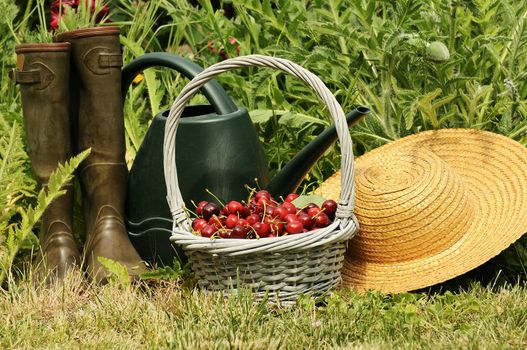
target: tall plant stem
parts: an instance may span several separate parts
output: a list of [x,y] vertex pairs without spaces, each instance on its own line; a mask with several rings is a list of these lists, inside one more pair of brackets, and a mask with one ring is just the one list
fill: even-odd
[[[345,38],[343,36],[339,36],[338,41],[340,49],[344,57],[344,60],[347,67],[349,67],[351,63],[351,61],[349,57],[349,52],[348,47],[347,47]],[[331,0],[330,3],[331,12],[334,22],[337,27],[341,27],[341,22],[339,16],[338,11],[335,7],[333,2]]]
[[[498,81],[499,75],[502,69],[502,67],[505,61],[510,54],[512,52],[516,53],[518,48],[516,46],[512,51],[511,47],[512,43],[516,41],[514,37],[518,35],[519,27],[522,26],[527,17],[527,11],[525,11],[521,17],[517,21],[515,26],[511,31],[511,40],[507,41],[507,42],[503,49],[499,62],[496,66],[493,76],[493,81]],[[492,94],[492,89],[487,94],[484,101],[482,109],[478,117],[479,124],[483,119]],[[515,57],[511,57],[511,64],[513,61]]]
[[449,39],[448,48],[452,53],[454,50],[457,30],[457,4],[455,1],[450,3],[451,11],[451,18],[449,28]]
[[395,135],[391,119],[392,114],[391,111],[392,84],[391,80],[394,68],[394,63],[392,58],[384,58],[387,66],[387,70],[384,74],[383,85],[383,89],[382,93],[383,99],[384,119],[385,129],[390,138],[395,139]]
[[25,31],[27,24],[28,21],[27,21],[32,11],[33,0],[28,0],[26,6],[24,13],[24,16],[20,27],[19,28],[19,32],[23,33]]

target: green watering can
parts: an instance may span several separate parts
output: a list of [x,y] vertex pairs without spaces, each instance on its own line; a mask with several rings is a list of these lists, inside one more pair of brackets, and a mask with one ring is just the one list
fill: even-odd
[[[219,198],[227,200],[244,200],[248,194],[244,184],[254,185],[254,179],[274,196],[284,196],[295,191],[312,166],[337,139],[335,126],[328,128],[296,155],[274,178],[270,180],[265,155],[247,110],[236,106],[218,82],[214,80],[203,86],[202,91],[211,105],[186,106],[176,136],[176,161],[179,185],[184,202],[215,201],[204,189],[209,190]],[[137,153],[128,178],[126,217],[130,240],[144,260],[159,265],[172,265],[175,256],[182,261],[186,260],[181,250],[169,243],[172,227],[172,218],[166,200],[166,190],[163,166],[163,142],[165,125],[169,111],[167,110],[155,116]],[[204,69],[187,59],[168,53],[148,53],[130,63],[122,70],[122,87],[123,99],[134,78],[144,69],[157,66],[172,68],[190,80]],[[369,113],[369,108],[359,107],[346,116],[350,126],[356,123]]]

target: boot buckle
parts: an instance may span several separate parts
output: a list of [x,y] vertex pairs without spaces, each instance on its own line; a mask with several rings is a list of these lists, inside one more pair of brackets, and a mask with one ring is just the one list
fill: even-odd
[[9,73],[10,78],[16,83],[25,84],[40,83],[41,79],[40,78],[40,72],[37,70],[20,71],[17,69],[12,69]]
[[86,67],[93,73],[99,75],[109,74],[111,72],[111,68],[120,68],[122,65],[122,55],[119,53],[109,53],[107,48],[103,47],[95,47],[85,53],[83,61]]
[[102,67],[108,68],[113,67],[119,67],[119,69],[122,65],[122,61],[123,59],[121,54],[101,53],[99,57],[99,65]]
[[54,79],[55,75],[47,65],[41,62],[35,62],[30,65],[32,69],[22,71],[17,69],[13,69],[10,73],[11,80],[12,78],[15,83],[26,84],[38,84],[34,88],[38,90],[42,90],[46,88],[51,84]]

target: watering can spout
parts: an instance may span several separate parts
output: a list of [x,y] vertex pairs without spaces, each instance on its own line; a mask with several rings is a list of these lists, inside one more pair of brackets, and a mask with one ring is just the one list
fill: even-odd
[[[285,198],[289,193],[295,192],[305,176],[316,162],[324,153],[337,139],[337,133],[334,123],[330,128],[326,129],[300,151],[293,159],[288,162],[278,174],[273,177],[266,187],[266,188],[273,196],[277,197],[281,196]],[[359,107],[346,115],[347,122],[350,127],[356,124],[369,114],[370,110],[366,107]]]

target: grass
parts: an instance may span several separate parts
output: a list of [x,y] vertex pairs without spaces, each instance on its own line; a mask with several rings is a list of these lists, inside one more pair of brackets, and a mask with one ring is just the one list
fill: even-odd
[[204,294],[198,290],[186,288],[177,282],[166,282],[156,287],[137,286],[122,288],[118,283],[101,286],[87,284],[79,273],[73,273],[62,283],[50,288],[38,287],[28,282],[11,284],[9,289],[0,292],[0,313],[5,316],[0,326],[0,348],[66,348],[111,349],[143,348],[208,349],[378,349],[404,348],[427,349],[481,349],[525,348],[527,344],[527,288],[519,286],[500,287],[493,289],[475,283],[467,291],[430,294],[418,293],[389,296],[374,292],[359,294],[348,291],[338,291],[318,301],[306,297],[292,307],[283,307],[254,303],[250,294],[226,297],[218,294]]

